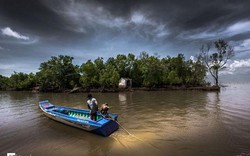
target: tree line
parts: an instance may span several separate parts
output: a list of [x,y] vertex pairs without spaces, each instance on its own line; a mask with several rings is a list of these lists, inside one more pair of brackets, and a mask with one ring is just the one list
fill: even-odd
[[47,61],[40,64],[39,71],[36,73],[30,73],[28,74],[20,72],[19,73],[15,72],[9,77],[0,76],[0,90],[29,90],[38,85],[41,91],[62,91],[74,88],[75,87],[80,87],[89,89],[94,88],[117,88],[121,77],[131,78],[133,82],[133,87],[155,87],[178,86],[199,86],[205,83],[206,67],[200,60],[195,61],[191,60],[185,60],[184,54],[179,54],[175,57],[171,57],[169,56],[162,58],[156,56],[152,56],[145,52],[142,52],[138,57],[130,53],[127,55],[119,54],[115,57],[109,57],[106,61],[101,57],[99,57],[94,60],[88,60],[80,66],[72,64],[74,58],[66,55],[53,56]]
[[53,56],[47,61],[40,64],[39,71],[34,74],[32,73],[28,74],[20,72],[20,73],[15,72],[9,77],[7,77],[0,75],[0,90],[29,90],[35,87],[39,86],[40,91],[62,91],[74,88],[75,87],[81,87],[85,89],[102,88],[117,88],[121,77],[130,78],[133,82],[133,87],[157,87],[180,86],[200,86],[204,84],[207,70],[215,80],[215,85],[218,86],[219,80],[219,71],[225,69],[225,66],[228,60],[234,56],[234,49],[225,41],[221,39],[215,41],[213,49],[211,44],[202,45],[200,54],[197,55],[197,61],[189,60],[185,60],[184,54],[179,54],[175,57],[171,57],[169,56],[162,58],[155,56],[151,56],[147,53],[143,52],[137,57],[133,54],[129,53],[129,55],[119,54],[115,57],[109,57],[106,61],[101,57],[96,58],[94,61],[90,60],[87,61],[80,66],[72,64],[74,58],[66,55]]

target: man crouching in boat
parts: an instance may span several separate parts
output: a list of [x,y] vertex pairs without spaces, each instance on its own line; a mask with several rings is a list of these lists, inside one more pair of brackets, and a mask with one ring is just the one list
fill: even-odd
[[90,119],[96,121],[97,119],[98,104],[96,99],[94,98],[93,97],[91,94],[88,94],[87,99],[88,97],[87,104],[88,108],[91,110],[90,113]]
[[114,120],[109,114],[108,112],[109,108],[108,104],[106,103],[102,104],[101,104],[99,108],[99,112],[101,113],[104,118],[112,118],[110,119]]
[[99,108],[99,112],[103,115],[106,116],[110,114],[108,112],[109,108],[109,107],[107,103],[103,103],[105,104],[101,104]]

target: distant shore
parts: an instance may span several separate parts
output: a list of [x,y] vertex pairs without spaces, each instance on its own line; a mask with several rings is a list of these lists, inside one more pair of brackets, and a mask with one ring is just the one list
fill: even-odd
[[118,92],[124,92],[143,91],[162,91],[181,90],[188,90],[207,91],[220,91],[221,86],[168,86],[164,87],[140,87],[122,88],[87,88],[77,87],[73,89],[69,90],[70,89],[62,90],[57,89],[53,90],[49,89],[50,90],[40,90],[39,87],[34,87],[33,89],[25,90],[17,90],[13,89],[1,90],[2,91],[31,91],[35,93],[44,92],[44,93],[48,92],[61,93],[78,93],[97,92],[105,93]]
[[178,86],[168,86],[166,87],[141,87],[123,88],[94,88],[90,89],[78,88],[71,90],[66,90],[65,92],[73,93],[80,92],[124,92],[141,91],[163,91],[180,90],[191,90],[208,91],[220,91],[220,87],[218,86],[200,86],[196,87]]

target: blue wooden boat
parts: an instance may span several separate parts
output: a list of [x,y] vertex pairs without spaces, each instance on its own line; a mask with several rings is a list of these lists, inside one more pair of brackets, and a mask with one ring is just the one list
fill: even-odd
[[67,107],[59,106],[51,104],[48,100],[44,101],[39,101],[39,106],[46,116],[52,119],[68,125],[72,126],[91,132],[104,136],[108,136],[119,128],[119,124],[116,121],[118,117],[117,115],[109,113],[110,118],[106,118],[98,112],[97,117],[97,121],[94,121],[90,119],[90,112],[89,110],[79,109]]

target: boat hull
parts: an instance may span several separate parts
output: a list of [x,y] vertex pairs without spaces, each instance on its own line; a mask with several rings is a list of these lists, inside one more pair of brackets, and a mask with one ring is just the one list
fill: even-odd
[[106,118],[99,113],[98,114],[98,120],[94,121],[89,118],[89,110],[79,109],[72,108],[68,107],[57,106],[50,103],[46,100],[47,101],[41,101],[39,102],[39,106],[45,115],[49,118],[64,124],[78,128],[104,136],[108,136],[118,129],[119,129],[119,125],[116,120],[117,120],[118,116],[114,114],[109,114],[110,118]]

